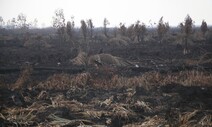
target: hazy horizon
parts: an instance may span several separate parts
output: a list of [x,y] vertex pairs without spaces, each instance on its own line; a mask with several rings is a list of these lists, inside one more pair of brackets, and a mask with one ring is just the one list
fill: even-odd
[[110,27],[118,26],[120,22],[124,23],[128,26],[133,23],[139,20],[147,25],[158,23],[159,19],[163,16],[164,22],[169,22],[170,26],[177,26],[181,22],[183,22],[188,13],[195,22],[195,25],[201,25],[202,20],[204,20],[209,24],[207,25],[212,25],[212,18],[209,12],[212,12],[212,0],[91,0],[87,1],[79,0],[59,0],[61,1],[51,0],[0,0],[0,16],[2,16],[5,22],[13,18],[17,18],[18,14],[22,13],[27,16],[27,21],[30,22],[36,18],[40,27],[45,25],[45,27],[52,26],[52,18],[56,9],[63,9],[66,20],[66,22],[73,17],[77,27],[81,26],[80,25],[80,20],[92,19],[95,27],[101,27],[103,24],[103,19],[106,18],[110,21]]

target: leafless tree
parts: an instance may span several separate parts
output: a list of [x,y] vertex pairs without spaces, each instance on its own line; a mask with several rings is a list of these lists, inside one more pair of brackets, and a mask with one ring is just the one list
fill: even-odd
[[87,25],[89,29],[88,33],[89,32],[90,39],[92,40],[93,36],[93,32],[94,26],[92,20],[93,19],[89,19],[88,21],[87,19]]
[[182,23],[179,24],[180,32],[183,33],[184,33],[184,24]]
[[137,21],[134,28],[135,33],[137,37],[138,42],[142,42],[144,38],[144,34],[145,35],[147,30],[145,24],[144,23],[140,24],[140,21]]
[[33,28],[37,28],[38,21],[36,17],[31,24],[31,25]]
[[126,36],[127,29],[125,25],[126,24],[120,23],[119,26],[120,24],[119,31],[122,36]]
[[183,31],[184,39],[183,38],[185,45],[183,53],[185,54],[189,53],[188,46],[188,39],[192,32],[193,24],[194,23],[192,19],[189,15],[187,15],[184,21],[184,23],[180,23],[180,28],[182,33]]
[[17,25],[16,19],[15,18],[11,18],[13,19],[7,21],[7,26],[6,24],[7,29],[15,29]]
[[103,24],[104,34],[107,38],[108,37],[107,30],[107,25],[109,25],[110,24],[108,20],[105,18],[104,19]]
[[142,23],[141,28],[141,41],[143,42],[144,41],[144,37],[147,31],[146,26],[144,23]]
[[0,28],[3,28],[4,24],[5,24],[3,19],[1,15],[0,18]]
[[132,40],[130,41],[134,41],[135,35],[134,29],[135,25],[133,24],[131,25],[127,28],[127,36]]
[[203,20],[201,26],[201,30],[204,37],[205,35],[205,34],[208,30],[208,28],[207,23]]
[[113,28],[113,33],[114,37],[117,37],[118,28],[116,27]]
[[134,30],[135,34],[137,38],[137,41],[140,42],[140,21],[139,20],[135,23]]
[[87,42],[87,41],[88,27],[85,21],[83,20],[81,20],[81,31],[83,35],[83,37],[87,47],[87,53],[89,53],[90,47],[89,42]]
[[87,31],[88,28],[86,22],[83,20],[81,20],[81,31],[83,35],[84,40],[85,42],[87,38],[87,34],[88,30]]
[[27,24],[27,19],[26,15],[25,15],[22,13],[20,13],[17,18],[17,24],[18,28],[25,30],[28,29],[30,24],[28,22]]
[[69,37],[72,41],[74,37],[74,29],[75,25],[74,18],[73,16],[71,19],[71,21],[68,21],[66,27],[66,31],[69,36]]
[[66,32],[65,25],[66,27],[65,20],[63,9],[58,9],[56,10],[55,11],[55,16],[53,18],[53,27],[57,29],[57,34],[58,32],[59,37],[61,40],[61,42],[64,42],[65,40],[65,34]]
[[161,17],[158,24],[157,29],[158,36],[161,43],[162,40],[165,35],[169,30],[170,29],[169,24],[168,22],[164,23],[163,18],[164,17]]

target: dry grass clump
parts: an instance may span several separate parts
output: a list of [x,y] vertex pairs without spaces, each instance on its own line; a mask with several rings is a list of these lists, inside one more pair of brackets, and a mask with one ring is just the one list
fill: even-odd
[[103,79],[92,82],[95,87],[100,88],[108,89],[121,88],[125,87],[128,88],[135,87],[137,86],[145,88],[147,90],[148,90],[154,87],[154,86],[171,84],[175,83],[176,84],[180,84],[186,86],[211,86],[212,80],[212,75],[209,73],[193,70],[191,71],[183,71],[175,73],[162,74],[159,72],[147,72],[140,76],[129,77],[125,77],[117,75],[111,76],[113,77],[109,80],[105,80]]
[[78,112],[82,111],[84,108],[83,104],[79,102],[76,100],[74,100],[70,101],[60,97],[56,97],[54,98],[50,98],[52,103],[52,106],[55,107],[65,107],[71,111]]
[[166,84],[174,83],[181,84],[185,86],[211,86],[212,80],[212,75],[209,73],[193,70],[191,71],[182,71],[178,73],[174,74],[164,75],[161,76],[163,80],[162,80],[161,84],[165,85]]
[[180,113],[179,119],[179,123],[180,127],[187,127],[191,126],[192,122],[193,122],[195,121],[191,121],[192,117],[194,117],[198,112],[198,110],[196,110],[192,112],[187,112],[182,115]]
[[110,80],[106,80],[102,79],[101,81],[96,82],[95,81],[93,85],[96,87],[101,88],[108,89],[121,88],[125,87],[128,88],[135,87],[137,86],[142,87],[148,90],[149,88],[150,90],[153,85],[158,85],[158,81],[162,80],[160,78],[160,74],[155,72],[148,72],[142,75],[143,76],[126,77],[121,76],[117,75],[113,75],[111,79]]
[[202,117],[199,118],[201,119],[197,119],[194,117],[198,117],[198,113],[201,113],[201,111],[195,110],[191,112],[187,112],[180,114],[179,115],[178,126],[181,127],[208,127],[212,125],[212,116],[210,115],[205,115]]
[[35,120],[36,116],[34,113],[35,110],[34,109],[26,108],[7,108],[0,113],[0,118],[6,121],[8,121],[8,123],[10,123],[16,126],[28,126],[33,125]]
[[211,66],[212,62],[212,53],[206,53],[202,56],[201,56],[198,62],[198,64],[210,64]]
[[17,90],[19,90],[24,87],[25,83],[28,81],[33,70],[34,69],[30,66],[25,66],[23,67],[18,79],[17,79],[15,83],[10,86],[9,86],[12,91]]
[[57,126],[55,127],[59,126],[57,127],[64,126],[78,126],[82,124],[86,125],[87,123],[87,125],[91,125],[94,123],[88,120],[80,119],[71,120],[63,118],[61,118],[55,115],[49,115],[49,118],[53,120],[49,123],[49,124],[53,126]]
[[212,80],[212,75],[209,73],[204,72],[200,71],[193,70],[191,71],[183,71],[175,73],[166,74],[162,74],[158,72],[150,72],[146,73],[139,78],[143,79],[145,85],[163,85],[175,83],[177,84],[181,84],[187,86],[211,86]]
[[171,127],[169,125],[165,125],[166,121],[165,119],[160,117],[156,115],[152,117],[148,117],[143,121],[145,122],[140,123],[142,122],[137,123],[124,125],[123,127],[158,127],[162,126],[167,127]]
[[112,106],[111,104],[112,110],[112,111],[114,114],[112,115],[119,117],[119,118],[123,118],[127,120],[130,118],[132,118],[136,116],[135,112],[134,112],[129,108],[128,107],[127,103],[126,105],[124,104],[113,104]]
[[51,76],[44,82],[39,83],[36,87],[37,88],[39,88],[45,90],[66,90],[76,86],[79,87],[84,87],[87,83],[90,78],[90,74],[88,73],[83,73],[75,75],[71,75],[63,73],[61,74],[55,74],[52,76]]

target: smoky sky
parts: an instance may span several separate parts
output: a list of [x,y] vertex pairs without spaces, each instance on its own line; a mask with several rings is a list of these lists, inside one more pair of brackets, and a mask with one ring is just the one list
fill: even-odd
[[29,22],[37,18],[39,26],[43,25],[48,26],[52,26],[52,18],[56,9],[63,9],[66,20],[67,21],[73,17],[76,23],[76,27],[80,25],[80,19],[92,19],[95,26],[97,27],[103,25],[103,19],[106,18],[110,21],[110,26],[118,26],[120,22],[124,23],[127,25],[134,23],[139,20],[147,25],[157,23],[162,16],[164,17],[164,21],[169,23],[172,26],[177,26],[181,22],[183,22],[188,13],[195,22],[195,25],[200,25],[203,19],[209,24],[212,25],[212,18],[211,14],[212,10],[212,0],[0,0],[0,17],[1,15],[6,23],[10,19],[15,18],[21,13],[25,14]]

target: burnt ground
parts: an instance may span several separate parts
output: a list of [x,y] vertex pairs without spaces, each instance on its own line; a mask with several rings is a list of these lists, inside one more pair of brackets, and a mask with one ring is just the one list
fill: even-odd
[[[58,46],[54,45],[50,48],[38,47],[27,47],[16,45],[1,45],[0,50],[0,81],[1,85],[0,94],[0,126],[4,127],[9,126],[77,126],[81,125],[122,127],[120,126],[171,126],[212,126],[212,95],[211,76],[212,66],[209,64],[203,64],[197,63],[205,53],[212,51],[212,44],[193,44],[190,48],[191,52],[185,56],[183,53],[183,47],[180,45],[152,43],[134,44],[127,46],[111,46],[100,43],[91,45],[90,54],[97,54],[101,48],[104,53],[108,53],[125,59],[140,67],[130,66],[124,67],[106,66],[97,68],[90,66],[77,66],[70,64],[70,60],[77,56],[78,50],[69,46]],[[188,85],[178,82],[170,82],[166,84],[159,84],[162,82],[156,82],[144,85],[139,83],[140,80],[134,82],[134,86],[124,85],[125,81],[120,79],[130,79],[136,77],[141,77],[147,73],[157,73],[165,75],[176,74],[186,71],[200,71],[208,76],[206,83]],[[30,66],[31,70],[24,72],[26,66]],[[151,82],[151,78],[146,77],[147,82]],[[114,79],[115,75],[121,78]],[[123,85],[115,85],[123,83]]]

